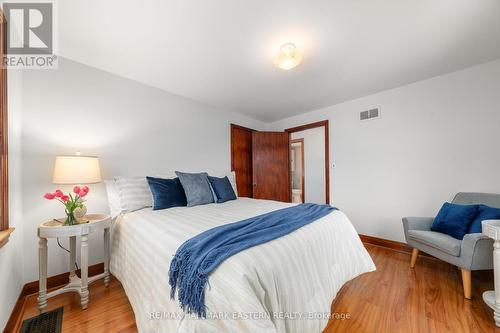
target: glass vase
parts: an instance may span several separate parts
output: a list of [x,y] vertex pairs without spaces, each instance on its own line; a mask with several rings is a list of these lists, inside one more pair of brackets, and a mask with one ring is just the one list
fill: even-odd
[[71,213],[67,213],[67,217],[65,222],[64,225],[73,225],[78,223],[75,217],[74,216],[73,212],[69,212]]

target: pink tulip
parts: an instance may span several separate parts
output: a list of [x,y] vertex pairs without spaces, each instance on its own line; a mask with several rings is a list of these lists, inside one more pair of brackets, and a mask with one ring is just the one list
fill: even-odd
[[69,200],[69,196],[67,195],[63,195],[61,198],[61,199],[63,202],[67,202]]
[[78,194],[79,193],[81,189],[80,186],[76,186],[73,188],[73,192],[76,194]]
[[81,197],[82,197],[86,196],[89,192],[89,188],[88,186],[85,186],[81,187],[79,192],[77,194]]
[[55,198],[55,194],[51,193],[47,193],[44,195],[44,199],[45,198],[49,200],[53,200]]
[[63,196],[64,195],[62,191],[58,189],[54,192],[55,197],[59,198]]

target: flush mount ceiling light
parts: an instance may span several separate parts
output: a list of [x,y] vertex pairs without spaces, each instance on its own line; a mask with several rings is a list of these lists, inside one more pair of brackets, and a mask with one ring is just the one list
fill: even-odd
[[301,62],[302,56],[298,51],[294,43],[286,43],[281,46],[278,54],[275,61],[277,66],[281,69],[285,70],[289,70],[295,67]]

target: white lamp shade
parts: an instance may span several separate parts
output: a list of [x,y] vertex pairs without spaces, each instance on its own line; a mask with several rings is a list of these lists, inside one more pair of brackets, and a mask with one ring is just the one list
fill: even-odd
[[101,177],[98,157],[88,156],[57,156],[56,158],[53,177],[53,183],[58,184],[69,184],[73,185],[82,184],[97,183],[101,181]]

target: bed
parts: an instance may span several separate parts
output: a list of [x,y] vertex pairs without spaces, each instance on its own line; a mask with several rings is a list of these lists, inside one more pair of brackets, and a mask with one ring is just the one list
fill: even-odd
[[192,207],[179,207],[156,211],[146,208],[119,216],[114,223],[110,271],[122,284],[134,311],[138,329],[140,333],[201,332],[205,333],[218,332],[298,332],[321,332],[329,320],[331,303],[344,283],[363,273],[375,270],[375,266],[346,215],[340,211],[336,211],[285,236],[240,252],[226,260],[210,275],[205,297],[208,310],[207,319],[200,319],[195,315],[183,313],[177,300],[170,298],[168,275],[171,260],[177,249],[183,242],[204,231],[222,224],[238,221],[293,205],[274,201],[240,198],[221,204],[211,204]]

